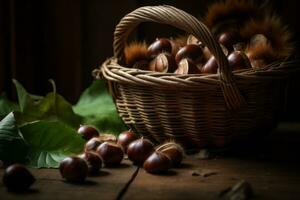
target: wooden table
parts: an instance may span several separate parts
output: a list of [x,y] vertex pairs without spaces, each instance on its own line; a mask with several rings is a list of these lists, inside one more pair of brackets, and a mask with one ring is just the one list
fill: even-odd
[[[300,127],[296,124],[283,124],[269,137],[265,140],[258,143],[252,143],[242,149],[226,152],[221,155],[219,154],[207,160],[199,159],[197,155],[191,155],[186,158],[180,168],[170,170],[166,175],[153,175],[146,173],[143,169],[139,169],[131,164],[128,160],[124,160],[123,164],[117,168],[103,168],[101,172],[96,176],[88,178],[85,184],[78,185],[65,182],[61,177],[57,169],[30,169],[37,180],[30,191],[20,194],[7,192],[2,183],[0,183],[0,199],[52,199],[79,199],[83,200],[98,199],[124,199],[128,200],[137,199],[218,199],[220,192],[241,180],[245,180],[251,184],[255,194],[253,199],[300,199],[300,157],[297,151],[300,147]],[[207,176],[200,175],[204,171],[215,172]],[[4,170],[0,169],[1,178]],[[256,147],[248,148],[252,145],[256,145]]]

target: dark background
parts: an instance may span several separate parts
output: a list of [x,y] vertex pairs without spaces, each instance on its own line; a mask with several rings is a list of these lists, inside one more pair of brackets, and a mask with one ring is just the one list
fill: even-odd
[[[112,55],[112,43],[114,27],[123,16],[139,6],[169,4],[184,10],[198,17],[203,16],[208,4],[214,1],[186,0],[153,1],[147,0],[125,1],[77,0],[0,0],[0,92],[5,91],[11,99],[16,99],[15,90],[10,79],[15,78],[21,82],[30,93],[44,95],[52,89],[48,81],[49,77],[55,80],[58,92],[74,104],[81,93],[92,81],[91,71],[100,63]],[[282,16],[284,21],[295,34],[295,40],[299,41],[298,37],[300,30],[297,20],[300,18],[298,1],[271,0],[276,12]],[[299,90],[298,74],[291,76],[288,97],[287,111],[285,115],[285,120],[299,120],[300,100],[297,94]],[[157,36],[172,34],[174,30],[169,27],[153,24],[140,25],[136,35],[141,38],[150,40]]]

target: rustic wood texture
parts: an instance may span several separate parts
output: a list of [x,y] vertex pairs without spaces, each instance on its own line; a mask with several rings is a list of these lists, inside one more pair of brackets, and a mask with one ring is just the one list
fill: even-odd
[[[72,184],[65,182],[61,177],[59,170],[55,169],[31,169],[32,173],[37,179],[33,186],[31,190],[25,193],[18,194],[7,192],[3,185],[1,180],[0,187],[0,199],[4,200],[15,199],[28,199],[32,200],[37,199],[84,199],[88,200],[97,199],[116,199],[119,193],[123,188],[136,170],[137,168],[131,165],[125,161],[124,164],[117,168],[103,168],[99,174],[92,177],[88,177],[86,183],[80,185]],[[4,170],[0,170],[0,176],[1,178]]]
[[[254,199],[299,199],[300,192],[299,191],[300,177],[299,166],[291,166],[283,163],[281,164],[277,164],[265,162],[260,162],[252,160],[238,160],[230,158],[218,158],[211,160],[199,160],[190,158],[185,160],[183,168],[171,170],[168,175],[151,175],[142,170],[140,172],[123,198],[127,200],[136,199],[208,199],[217,199],[220,192],[231,186],[235,185],[239,181],[244,180],[250,183],[253,187],[255,194]],[[203,173],[200,171],[210,171],[216,173],[205,177],[192,175],[193,173],[198,172]]]

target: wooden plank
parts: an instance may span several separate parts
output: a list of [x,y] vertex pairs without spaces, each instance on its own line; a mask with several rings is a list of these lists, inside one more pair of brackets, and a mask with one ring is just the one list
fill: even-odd
[[[199,160],[190,157],[186,159],[182,168],[176,169],[165,175],[152,175],[147,173],[142,169],[123,198],[128,200],[137,199],[214,199],[218,198],[219,193],[230,186],[232,186],[241,180],[246,180],[252,185],[255,193],[255,199],[299,199],[300,193],[299,189],[300,181],[300,176],[299,167],[291,165],[246,160],[241,160],[230,158],[219,158],[211,160]],[[211,170],[217,173],[217,174],[205,177],[191,175],[198,170]]]
[[[116,199],[119,193],[131,178],[132,174],[136,171],[136,167],[132,166],[128,161],[125,161],[124,164],[117,168],[103,168],[98,176],[88,177],[86,183],[81,185],[71,184],[66,182],[62,179],[58,170],[56,169],[31,169],[32,172],[37,179],[32,188],[28,193],[18,194],[7,192],[3,185],[1,180],[0,187],[0,199],[6,200],[13,199],[18,199],[22,196],[22,199],[28,199],[32,200],[37,199],[79,199],[83,200],[84,199],[88,200],[95,199]],[[0,169],[0,177],[2,177],[3,169]]]

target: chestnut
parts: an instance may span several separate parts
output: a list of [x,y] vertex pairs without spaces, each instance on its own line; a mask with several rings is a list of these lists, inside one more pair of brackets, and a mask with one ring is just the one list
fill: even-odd
[[94,137],[98,137],[99,135],[99,134],[98,130],[94,127],[90,125],[80,125],[79,129],[77,130],[78,134],[82,135],[82,136],[85,140],[89,140]]
[[28,169],[24,166],[20,164],[14,164],[6,168],[6,169],[3,176],[3,183],[7,188],[8,190],[16,192],[19,192],[27,190],[35,181],[35,179],[34,177]]
[[84,182],[87,176],[88,172],[88,166],[87,162],[83,159],[79,157],[72,156],[66,158],[60,162],[59,169],[60,172],[62,177],[66,179],[67,181],[75,183],[80,183]]
[[121,146],[115,143],[109,142],[104,142],[98,147],[96,151],[100,156],[101,157],[103,162],[106,167],[112,167],[116,166],[120,164],[124,156],[124,154],[123,150]]
[[111,134],[102,134],[98,137],[102,143],[105,142],[109,142],[116,143],[117,141],[117,137],[115,135]]
[[201,71],[196,64],[189,59],[183,59],[179,62],[178,67],[174,73],[179,74],[197,74],[201,73]]
[[237,43],[241,42],[241,38],[239,34],[236,30],[227,30],[227,31],[220,33],[217,38],[218,42],[223,45],[227,48],[229,52],[232,52],[233,50],[233,46]]
[[127,149],[127,153],[129,160],[130,160],[136,165],[142,165],[144,162],[148,157],[154,150],[154,144],[149,140],[142,137],[142,138],[136,140],[130,143]]
[[214,56],[211,56],[207,62],[205,63],[201,69],[201,72],[204,73],[211,73],[213,74],[217,73],[218,69],[218,65],[217,61]]
[[177,53],[175,57],[175,60],[178,64],[182,59],[187,58],[194,62],[195,63],[199,63],[203,57],[203,55],[202,48],[198,45],[194,44],[190,44],[181,48]]
[[187,38],[186,44],[188,45],[191,44],[195,44],[201,46],[203,46],[202,42],[198,40],[195,36],[191,35],[190,34]]
[[135,140],[137,140],[139,138],[138,135],[133,132],[134,131],[129,130],[127,131],[125,131],[119,134],[117,141],[117,145],[118,144],[123,147],[124,152],[127,152],[127,148],[129,144]]
[[150,71],[165,72],[174,72],[176,68],[176,63],[174,58],[171,54],[167,53],[160,53],[156,58],[151,61],[149,65],[149,69]]
[[173,167],[176,167],[180,165],[183,159],[184,155],[184,151],[182,147],[182,146],[177,143],[173,142],[168,142],[166,143],[161,145],[156,148],[156,151],[160,152],[168,156],[171,161]]
[[165,172],[169,169],[170,169],[172,164],[170,159],[166,154],[156,151],[155,151],[146,159],[143,165],[143,168],[149,173],[157,174]]
[[101,141],[101,139],[97,137],[95,137],[91,139],[87,142],[86,142],[84,150],[87,151],[96,151],[96,149],[97,149],[99,145],[103,143],[103,141]]
[[241,51],[233,51],[230,55],[229,53],[228,59],[229,65],[232,69],[233,70],[243,69],[247,68],[251,68],[251,64],[249,59],[245,53]]
[[88,166],[88,171],[90,174],[94,174],[98,172],[100,169],[102,165],[102,160],[101,158],[97,153],[93,152],[85,152],[82,154],[78,156],[83,159],[87,162]]
[[172,45],[169,39],[165,38],[157,38],[155,42],[154,42],[148,47],[147,54],[149,58],[152,58],[156,56],[161,53],[165,52],[170,53],[172,52]]

